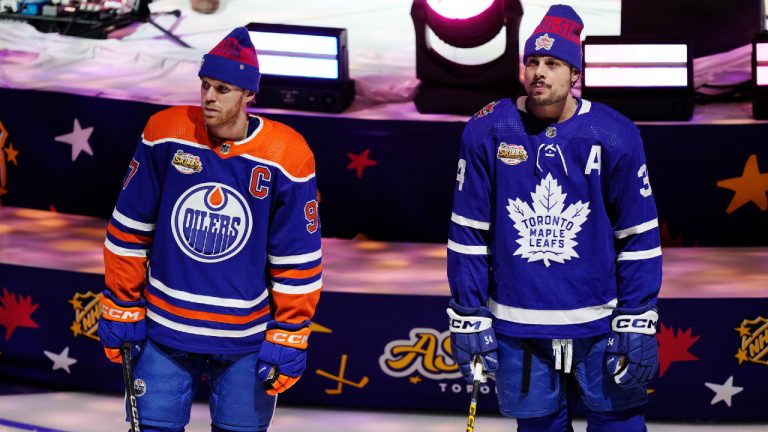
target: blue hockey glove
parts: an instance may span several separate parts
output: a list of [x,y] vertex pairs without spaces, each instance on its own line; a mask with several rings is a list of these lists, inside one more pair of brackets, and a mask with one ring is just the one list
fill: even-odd
[[125,343],[130,343],[133,347],[133,351],[138,351],[138,347],[142,344],[146,337],[145,313],[146,312],[144,299],[137,301],[123,301],[116,298],[108,289],[101,294],[101,315],[97,330],[98,335],[107,356],[111,362],[122,363],[122,356],[119,348]]
[[612,320],[612,331],[608,339],[606,353],[606,370],[620,387],[632,387],[645,385],[653,378],[658,368],[658,343],[655,335],[658,318],[657,312],[652,308],[617,308],[614,312]]
[[452,357],[459,366],[460,372],[469,383],[473,382],[474,357],[479,356],[482,361],[484,373],[488,375],[493,374],[498,367],[497,352],[497,343],[494,331],[492,327],[492,315],[486,307],[470,308],[461,306],[451,299],[447,311],[449,318]]
[[297,382],[306,368],[306,349],[308,345],[308,338],[310,334],[309,321],[298,324],[293,324],[270,321],[267,327],[266,337],[261,348],[256,368],[259,379],[265,383],[266,394],[276,395],[285,391]]

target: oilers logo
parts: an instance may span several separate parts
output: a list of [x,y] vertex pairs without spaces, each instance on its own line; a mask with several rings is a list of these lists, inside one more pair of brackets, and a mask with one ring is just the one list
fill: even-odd
[[236,190],[223,184],[210,182],[194,186],[183,193],[174,206],[171,219],[173,236],[181,250],[188,256],[197,261],[211,263],[223,261],[237,254],[244,246],[252,231],[252,216],[245,200]]

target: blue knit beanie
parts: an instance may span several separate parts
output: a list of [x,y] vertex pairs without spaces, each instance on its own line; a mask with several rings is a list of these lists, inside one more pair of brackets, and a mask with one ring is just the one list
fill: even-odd
[[260,74],[256,50],[245,27],[237,27],[207,54],[203,56],[203,61],[198,76],[211,78],[231,84],[258,93]]
[[543,55],[557,58],[566,62],[581,72],[582,68],[581,32],[584,26],[583,22],[574,9],[566,5],[552,5],[525,44],[523,62],[525,63],[528,57],[534,55]]

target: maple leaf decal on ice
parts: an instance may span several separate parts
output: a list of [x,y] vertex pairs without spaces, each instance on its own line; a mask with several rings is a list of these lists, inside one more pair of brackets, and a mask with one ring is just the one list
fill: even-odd
[[697,361],[699,358],[689,352],[690,348],[701,336],[692,336],[692,329],[690,328],[684,330],[678,329],[677,334],[672,327],[667,327],[661,324],[657,337],[659,348],[659,376],[663,376],[666,371],[673,362],[680,361]]
[[31,315],[39,306],[39,304],[32,304],[30,295],[26,297],[19,295],[18,300],[15,294],[10,292],[4,288],[2,298],[0,298],[0,324],[6,328],[6,340],[9,340],[14,331],[19,327],[23,327],[38,328],[38,325],[31,319]]
[[575,249],[577,244],[576,235],[580,231],[590,212],[589,202],[578,201],[565,208],[565,201],[567,194],[562,192],[562,188],[549,173],[531,194],[532,206],[518,198],[514,200],[509,199],[507,208],[510,218],[515,222],[514,226],[518,231],[520,238],[516,241],[520,245],[514,254],[527,258],[528,262],[541,261],[549,268],[551,261],[561,263],[579,256]]

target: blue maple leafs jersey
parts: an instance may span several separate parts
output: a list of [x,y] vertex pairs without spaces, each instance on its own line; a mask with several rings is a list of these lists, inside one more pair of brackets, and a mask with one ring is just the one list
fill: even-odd
[[494,316],[494,328],[504,334],[517,337],[571,338],[602,334],[609,331],[609,318],[615,308],[655,305],[661,283],[661,254],[658,219],[639,131],[631,121],[605,105],[579,99],[576,113],[564,122],[547,124],[527,113],[525,96],[515,100],[506,99],[489,104],[469,121],[462,136],[448,245],[448,273],[452,296],[459,304],[469,307],[487,306]]

